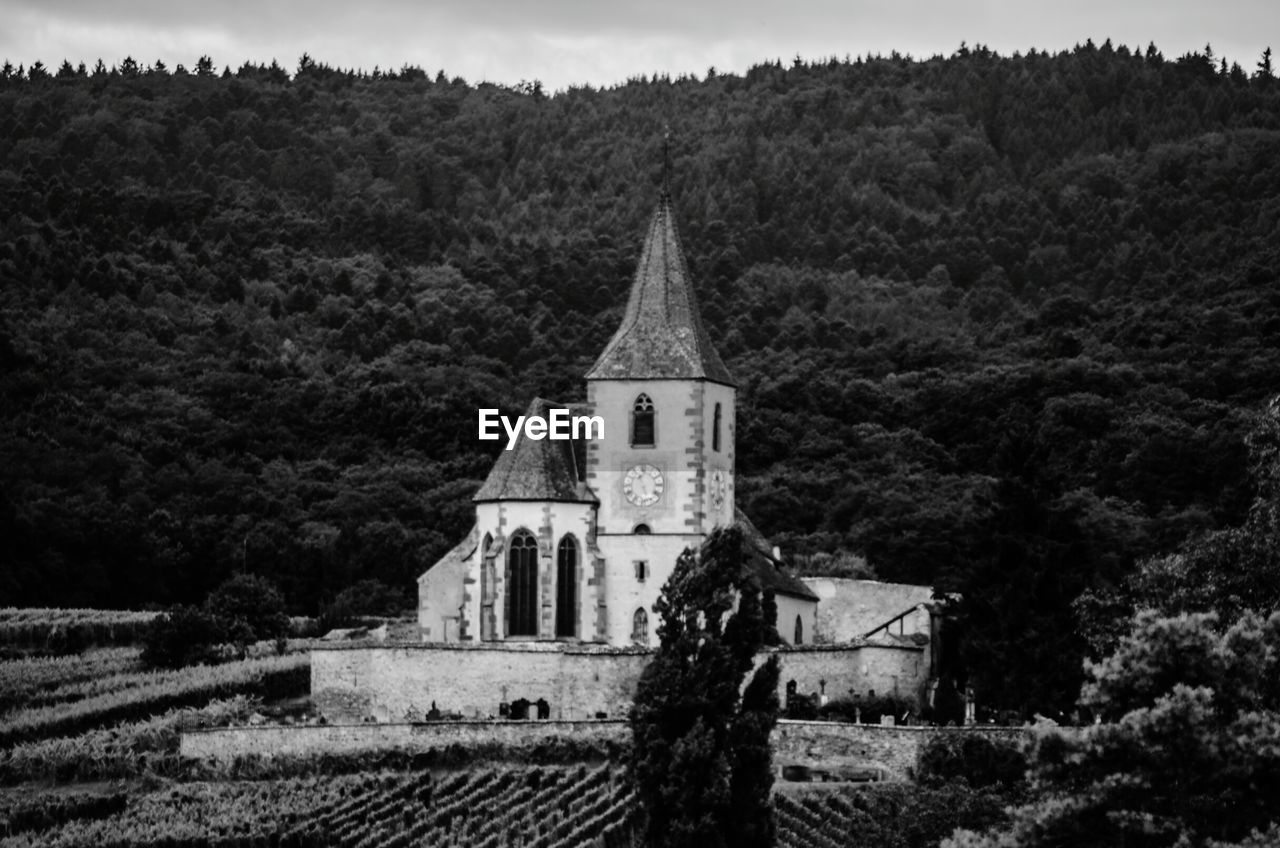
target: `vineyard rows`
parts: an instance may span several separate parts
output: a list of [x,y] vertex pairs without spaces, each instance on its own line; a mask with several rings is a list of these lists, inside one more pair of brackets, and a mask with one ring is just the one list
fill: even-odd
[[176,708],[202,706],[212,700],[240,695],[254,695],[269,699],[305,694],[309,686],[309,656],[294,654],[233,662],[221,665],[188,667],[175,672],[156,672],[116,675],[114,687],[102,692],[92,685],[88,689],[97,693],[79,700],[20,710],[4,717],[0,724],[0,748],[57,736],[72,735],[103,726],[123,722],[140,721]]
[[0,715],[17,707],[30,707],[62,700],[76,700],[71,687],[88,684],[138,669],[138,650],[133,648],[106,648],[64,657],[38,657],[0,661]]
[[103,818],[76,819],[45,830],[28,830],[0,839],[0,848],[118,848],[159,845],[187,848],[240,848],[244,846],[338,846],[342,848],[404,848],[411,846],[498,848],[505,845],[525,848],[628,847],[635,822],[635,805],[629,785],[619,770],[607,765],[592,769],[585,766],[494,769],[435,777],[424,771],[298,778],[276,781],[239,781],[185,784],[137,798],[124,810]]
[[159,613],[153,612],[110,610],[72,609],[0,608],[0,646],[39,647],[46,645],[56,631],[83,645],[124,645],[137,643],[146,627]]
[[177,756],[181,729],[222,726],[246,723],[256,703],[242,695],[225,700],[215,701],[201,708],[180,708],[145,720],[92,730],[77,736],[38,740],[0,751],[0,783],[5,785],[34,780],[58,780],[99,781],[137,776],[148,770],[162,775],[178,770],[180,762]]
[[48,624],[52,625],[73,623],[102,624],[147,623],[159,614],[151,611],[89,609],[25,608],[5,607],[0,609],[0,626],[7,626],[37,624]]

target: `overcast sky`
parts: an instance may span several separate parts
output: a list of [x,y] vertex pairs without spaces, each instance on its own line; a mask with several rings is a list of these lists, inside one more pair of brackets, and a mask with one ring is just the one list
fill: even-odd
[[1088,38],[1136,47],[1154,41],[1168,58],[1212,44],[1214,51],[1252,71],[1263,48],[1273,44],[1280,50],[1280,0],[986,0],[963,2],[944,0],[714,0],[655,0],[617,5],[600,0],[318,0],[304,3],[253,0],[0,0],[0,59],[28,65],[38,58],[54,69],[65,59],[91,65],[100,57],[110,66],[129,56],[147,65],[157,60],[193,66],[199,55],[210,54],[217,66],[276,60],[292,73],[302,52],[333,66],[387,69],[409,64],[469,80],[509,83],[538,79],[551,91],[575,84],[609,85],[652,72],[704,74],[709,66],[739,73],[759,61],[800,55],[808,59],[897,51],[919,57],[953,52],[962,41],[985,44],[1004,54],[1035,48],[1060,51]]

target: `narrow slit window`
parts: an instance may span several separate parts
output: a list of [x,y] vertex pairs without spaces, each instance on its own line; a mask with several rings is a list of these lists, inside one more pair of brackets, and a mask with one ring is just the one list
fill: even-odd
[[712,443],[713,450],[719,452],[721,449],[721,431],[722,409],[721,404],[717,402],[714,407],[713,420]]

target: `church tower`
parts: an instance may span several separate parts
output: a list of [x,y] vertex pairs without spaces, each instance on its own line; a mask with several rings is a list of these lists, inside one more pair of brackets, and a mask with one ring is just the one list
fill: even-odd
[[605,438],[586,443],[586,483],[599,500],[595,540],[608,565],[598,577],[601,608],[597,617],[598,637],[613,644],[648,643],[648,613],[683,549],[697,546],[713,529],[734,523],[735,384],[704,328],[680,242],[668,193],[664,190],[651,219],[621,325],[586,376],[588,407],[605,421]]
[[469,535],[419,577],[419,623],[424,641],[508,643],[555,642],[651,647],[657,643],[652,610],[683,551],[698,548],[715,528],[737,525],[751,549],[747,564],[756,571],[762,590],[774,593],[781,637],[796,644],[815,629],[817,597],[801,581],[786,573],[768,541],[735,506],[736,388],[702,323],[668,194],[664,189],[649,224],[621,324],[587,375],[587,403],[567,405],[535,397],[525,417],[548,419],[554,409],[603,421],[603,434],[556,440],[526,435],[500,454],[473,500],[477,520]]

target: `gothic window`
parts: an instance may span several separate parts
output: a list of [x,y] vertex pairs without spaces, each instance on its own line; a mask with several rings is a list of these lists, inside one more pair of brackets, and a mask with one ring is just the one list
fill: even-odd
[[636,525],[633,531],[634,534],[639,535],[647,535],[651,533],[651,528],[646,524],[642,523]]
[[653,446],[655,442],[655,413],[653,403],[647,394],[641,393],[634,402],[632,418],[632,436],[631,445],[636,446]]
[[716,403],[714,407],[712,441],[712,446],[714,451],[720,451],[721,440],[720,436],[721,432],[721,421],[722,411],[720,403]]
[[577,584],[577,546],[572,536],[566,535],[559,544],[557,555],[557,594],[556,617],[556,637],[570,637],[575,636]]
[[633,627],[632,640],[635,644],[642,645],[648,645],[649,638],[648,631],[648,616],[645,608],[638,608],[635,612],[633,618]]
[[496,575],[495,564],[488,559],[493,543],[492,534],[486,533],[481,544],[479,566],[480,566],[481,600],[482,608],[480,620],[480,631],[482,640],[489,640],[494,638],[493,631],[496,625],[495,621],[492,617],[495,591]]
[[797,615],[795,620],[794,639],[793,644],[798,645],[803,645],[803,624],[801,616]]
[[506,636],[536,636],[538,631],[537,622],[537,602],[538,551],[537,542],[531,533],[522,529],[513,534],[509,545],[506,587],[508,615]]

